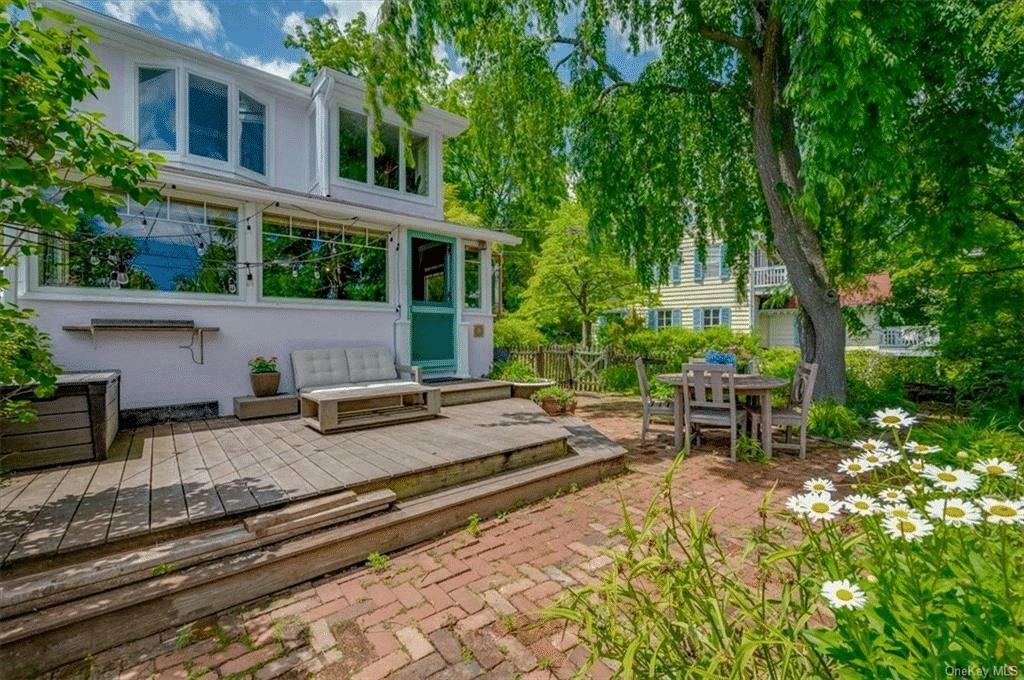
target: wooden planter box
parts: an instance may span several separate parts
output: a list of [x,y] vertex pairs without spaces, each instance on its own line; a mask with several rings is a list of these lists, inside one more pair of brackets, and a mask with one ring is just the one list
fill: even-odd
[[107,452],[119,429],[119,403],[120,371],[67,373],[59,377],[56,391],[53,397],[45,400],[31,398],[33,408],[38,414],[37,422],[30,424],[4,423],[0,435],[0,470],[20,469],[93,460],[106,460]]

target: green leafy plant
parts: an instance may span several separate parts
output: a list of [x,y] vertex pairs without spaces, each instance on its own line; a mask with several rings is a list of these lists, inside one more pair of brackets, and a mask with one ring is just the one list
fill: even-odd
[[537,375],[535,371],[524,363],[517,360],[510,360],[496,362],[487,377],[494,380],[499,380],[509,382],[529,383],[542,382],[544,379]]
[[251,373],[272,373],[277,371],[277,357],[265,358],[261,356],[258,356],[248,361]]
[[387,569],[389,562],[389,558],[386,554],[382,554],[375,552],[370,552],[367,557],[367,562],[373,571],[379,573]]
[[745,462],[756,462],[764,465],[768,464],[770,459],[766,456],[759,439],[755,437],[751,437],[745,434],[741,434],[738,439],[736,444],[738,460]]
[[540,403],[546,398],[554,398],[560,405],[565,406],[572,402],[574,398],[573,393],[558,386],[554,385],[540,389],[530,397],[536,402]]
[[831,398],[811,403],[808,415],[808,433],[835,440],[850,441],[858,429],[858,422],[856,416],[848,409]]
[[170,563],[162,563],[154,567],[152,571],[153,576],[162,576],[172,572],[179,568],[179,564],[175,562]]
[[474,513],[469,516],[467,524],[466,531],[470,534],[474,536],[478,535],[479,530],[479,526],[481,519],[480,514]]

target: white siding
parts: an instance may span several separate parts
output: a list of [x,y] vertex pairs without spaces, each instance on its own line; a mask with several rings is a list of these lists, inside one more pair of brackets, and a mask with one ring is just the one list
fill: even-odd
[[759,314],[758,327],[758,333],[761,337],[761,346],[766,347],[796,347],[796,331],[797,309],[781,309],[779,310],[761,310]]
[[[728,308],[731,313],[730,327],[737,332],[751,332],[750,309],[745,291],[740,291],[739,301],[735,276],[721,277],[718,267],[704,267],[703,278],[696,281],[694,263],[696,257],[696,247],[692,240],[688,239],[680,246],[681,264],[679,271],[679,282],[673,286],[671,277],[674,272],[670,271],[670,282],[656,289],[660,298],[659,309],[679,309],[682,327],[693,328],[693,309],[714,308]],[[715,245],[709,247],[709,260],[717,260],[710,249],[719,247]]]

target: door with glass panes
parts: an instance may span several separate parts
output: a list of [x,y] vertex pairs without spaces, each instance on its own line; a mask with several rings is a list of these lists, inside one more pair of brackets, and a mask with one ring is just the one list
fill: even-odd
[[454,268],[455,264],[454,250],[455,239],[415,232],[410,232],[409,241],[410,302],[409,306],[411,335],[411,363],[421,368],[424,374],[437,373],[450,373],[456,371],[455,338]]

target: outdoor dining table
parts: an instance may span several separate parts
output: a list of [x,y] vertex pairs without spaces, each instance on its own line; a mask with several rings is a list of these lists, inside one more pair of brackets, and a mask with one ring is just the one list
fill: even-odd
[[[741,374],[737,373],[734,377],[734,385],[736,396],[746,396],[757,397],[761,405],[762,441],[762,448],[766,456],[771,457],[772,453],[771,411],[772,405],[771,394],[773,390],[790,385],[790,380],[770,376]],[[682,449],[684,442],[684,397],[683,390],[692,385],[688,385],[688,377],[685,373],[657,375],[657,380],[674,386],[674,395],[675,449]]]

